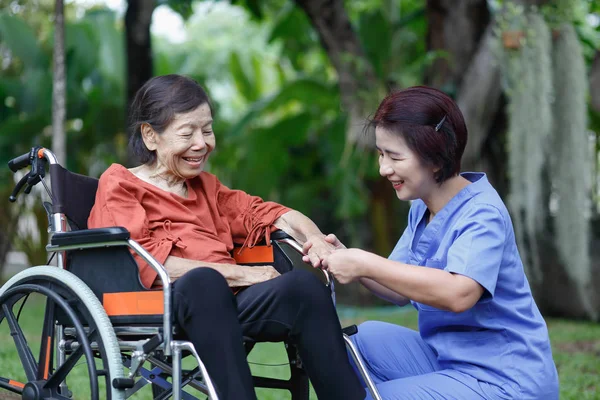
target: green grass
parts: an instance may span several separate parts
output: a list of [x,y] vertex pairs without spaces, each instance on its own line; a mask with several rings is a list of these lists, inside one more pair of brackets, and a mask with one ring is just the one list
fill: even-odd
[[[548,322],[555,360],[559,372],[561,387],[561,400],[571,400],[600,399],[600,324],[548,318]],[[358,324],[366,320],[381,320],[417,329],[417,315],[415,311],[392,308],[364,309],[342,308],[338,309],[343,325]],[[281,378],[289,378],[289,371],[286,366],[265,366],[260,364],[286,364],[287,358],[283,345],[274,343],[261,343],[256,346],[249,356],[250,366],[253,374]],[[0,376],[23,381],[19,360],[5,322],[0,324]],[[39,343],[38,336],[43,317],[43,305],[41,301],[33,299],[26,304],[20,321],[30,344]],[[80,399],[86,399],[85,391],[87,376],[85,365],[79,365],[69,383],[75,391],[84,390],[84,394],[76,396]],[[259,399],[270,400],[291,399],[286,391],[258,389],[257,394]],[[150,388],[145,388],[132,397],[136,399],[152,399]],[[16,398],[0,389],[0,400]],[[310,399],[317,399],[312,391]],[[184,365],[192,366],[188,360]],[[33,348],[34,352],[37,358],[37,349]],[[199,394],[191,390],[191,394]]]

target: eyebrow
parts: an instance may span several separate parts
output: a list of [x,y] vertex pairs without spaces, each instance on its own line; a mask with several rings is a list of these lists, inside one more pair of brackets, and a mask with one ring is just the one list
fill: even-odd
[[394,151],[391,151],[379,148],[377,145],[376,148],[379,152],[383,152],[391,155],[402,156],[402,154]]
[[[185,128],[190,127],[194,128],[198,126],[198,124],[192,122],[188,122],[180,125],[175,129],[180,130]],[[213,122],[213,120],[211,119],[202,125],[202,128],[206,127],[212,124]]]

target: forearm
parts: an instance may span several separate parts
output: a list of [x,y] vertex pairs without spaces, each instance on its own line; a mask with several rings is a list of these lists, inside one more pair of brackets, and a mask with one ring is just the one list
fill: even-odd
[[399,306],[403,306],[409,303],[409,299],[392,290],[391,290],[380,284],[371,279],[363,277],[359,279],[362,285],[366,287],[370,291],[377,296],[382,299],[397,305]]
[[371,254],[371,260],[364,265],[362,276],[378,283],[403,297],[441,309],[460,312],[470,308],[479,298],[483,291],[478,284],[469,278],[432,268],[420,267],[393,261]]
[[202,261],[191,260],[173,256],[169,256],[165,261],[164,265],[171,279],[176,280],[192,269],[202,267],[209,267],[221,273],[225,278],[229,286],[232,287],[248,286],[248,283],[245,272],[248,267],[232,264],[225,264]]
[[296,210],[292,210],[284,214],[274,221],[273,225],[289,234],[291,236],[302,245],[310,238],[314,236],[324,237],[324,235],[312,220]]

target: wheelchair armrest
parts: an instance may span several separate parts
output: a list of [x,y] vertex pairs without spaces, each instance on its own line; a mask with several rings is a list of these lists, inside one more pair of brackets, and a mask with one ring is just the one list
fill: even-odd
[[278,229],[270,234],[271,241],[272,240],[293,239],[290,235],[285,232],[285,231]]
[[51,245],[56,246],[91,244],[105,242],[123,241],[130,239],[130,234],[128,230],[122,227],[110,227],[108,228],[99,228],[65,232],[58,232],[53,235],[51,241]]
[[358,329],[356,325],[354,324],[352,325],[351,325],[342,329],[342,332],[348,336],[351,336],[357,333],[358,331]]

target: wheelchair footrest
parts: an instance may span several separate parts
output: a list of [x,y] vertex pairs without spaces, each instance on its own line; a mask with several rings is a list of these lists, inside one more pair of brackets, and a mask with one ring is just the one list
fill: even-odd
[[112,382],[113,387],[117,389],[129,389],[134,387],[135,383],[134,379],[130,378],[114,378]]

